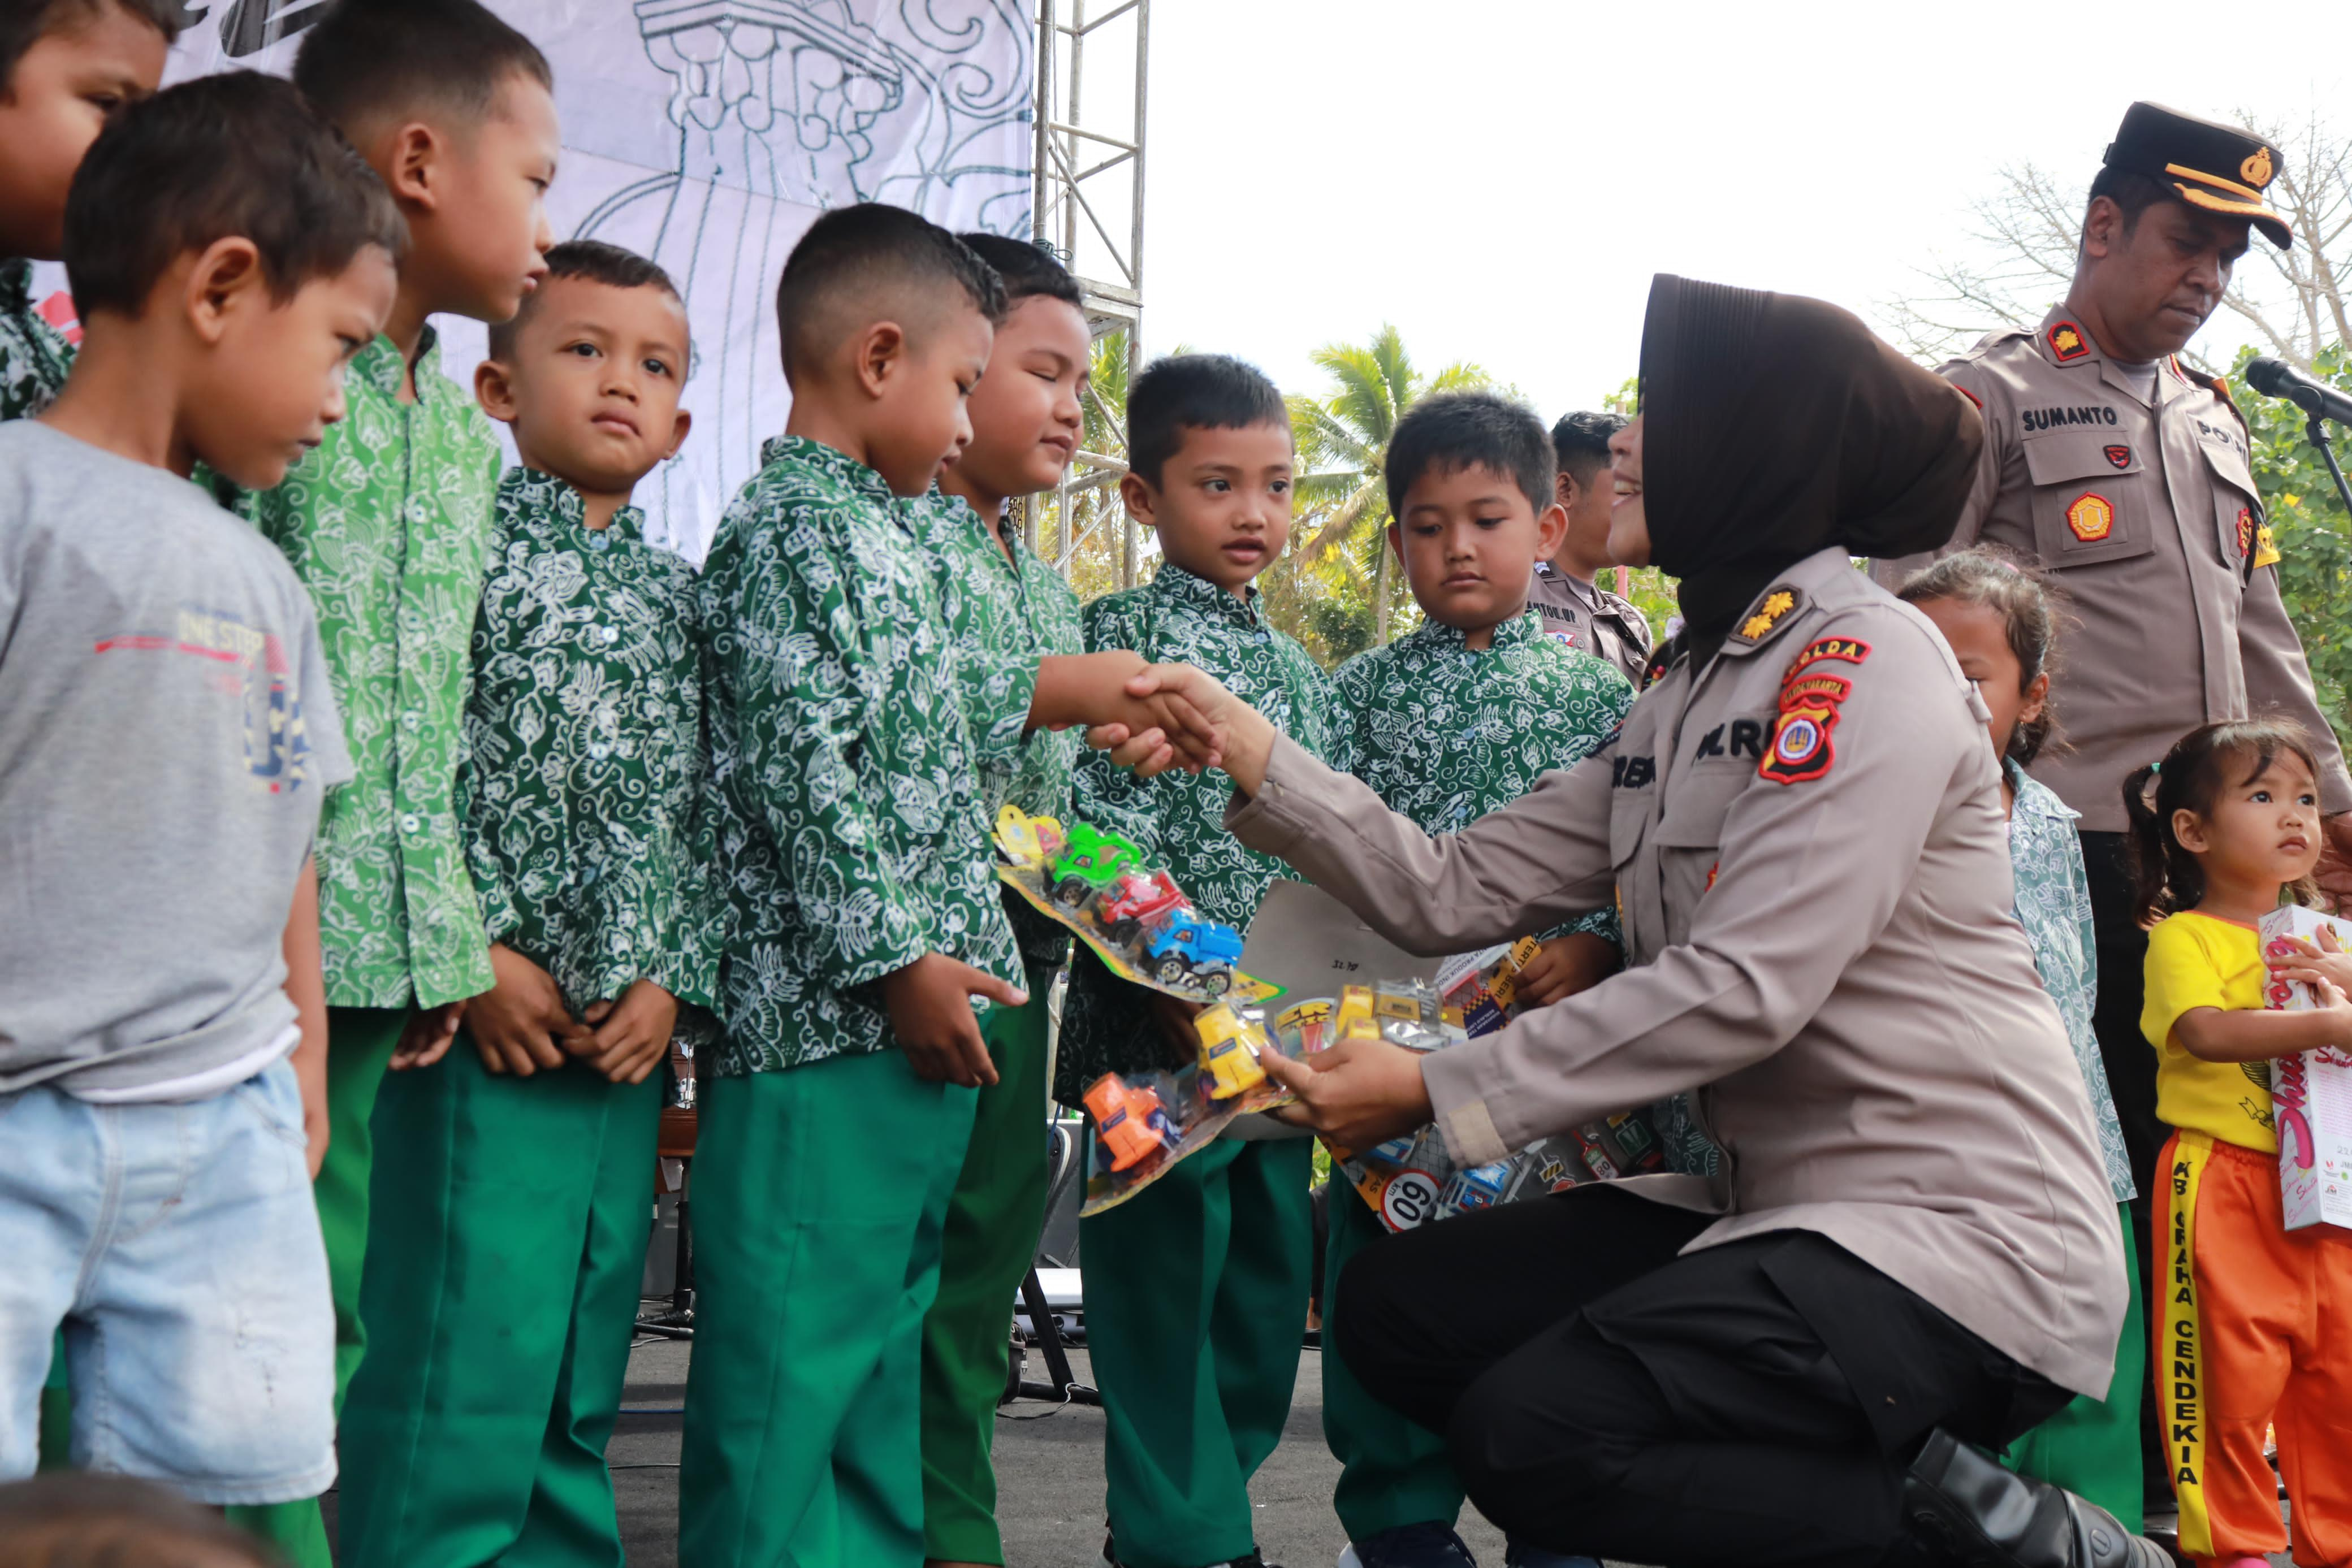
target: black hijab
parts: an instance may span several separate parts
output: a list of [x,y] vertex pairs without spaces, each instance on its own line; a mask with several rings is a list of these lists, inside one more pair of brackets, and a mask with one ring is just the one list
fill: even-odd
[[1885,559],[1931,549],[1948,541],[1971,487],[1983,435],[1979,413],[1963,392],[1884,343],[1851,313],[1820,301],[1657,275],[1650,296],[1641,357],[1644,499],[1653,564],[1680,580],[1681,644],[1699,665],[1714,655],[1740,613],[1790,565],[1835,544],[1858,556]]

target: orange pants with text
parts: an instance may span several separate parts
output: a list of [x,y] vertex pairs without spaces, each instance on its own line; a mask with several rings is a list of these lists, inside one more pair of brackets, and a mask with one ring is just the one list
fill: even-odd
[[2148,1307],[2154,1339],[2152,1364],[2179,1512],[2179,1546],[2202,1565],[2276,1552],[2288,1545],[2273,1473],[2264,1457],[2265,1430],[2273,1426],[2293,1519],[2293,1559],[2299,1568],[2352,1568],[2352,1234],[2326,1225],[2285,1231],[2276,1157],[2184,1130],[2168,1140],[2158,1167],[2159,1189],[2154,1215],[2159,1287]]

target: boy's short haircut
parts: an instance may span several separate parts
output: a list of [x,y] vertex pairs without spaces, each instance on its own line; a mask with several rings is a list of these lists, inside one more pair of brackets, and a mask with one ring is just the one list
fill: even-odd
[[545,254],[547,270],[539,286],[526,294],[515,317],[488,328],[488,353],[492,360],[509,360],[523,324],[530,318],[547,283],[564,278],[581,279],[618,288],[655,287],[683,306],[683,297],[667,273],[654,261],[626,249],[600,241],[576,239],[557,244]]
[[175,42],[181,31],[193,20],[179,0],[8,0],[0,6],[0,98],[5,98],[17,64],[38,39],[89,20],[107,9],[116,9],[155,28],[168,44]]
[[1550,436],[1555,454],[1556,470],[1574,476],[1580,486],[1590,486],[1594,474],[1610,464],[1609,441],[1630,423],[1623,415],[1609,413],[1580,411],[1565,414],[1553,425]]
[[0,1557],[12,1568],[105,1568],[122,1563],[201,1564],[205,1568],[270,1568],[276,1558],[253,1537],[209,1510],[148,1480],[99,1472],[58,1471],[0,1488]]
[[397,262],[406,248],[406,226],[382,180],[289,82],[258,72],[241,71],[194,78],[130,107],[100,133],[75,175],[66,207],[63,249],[69,286],[82,316],[104,309],[137,317],[155,285],[180,255],[235,235],[249,239],[258,249],[273,298],[283,303],[313,279],[340,273],[364,246],[380,246]]
[[1410,486],[1432,470],[1446,474],[1479,466],[1512,481],[1540,515],[1555,499],[1555,454],[1540,420],[1523,405],[1493,393],[1472,392],[1430,396],[1412,405],[1393,432],[1382,465],[1391,515],[1401,519]]
[[778,285],[776,304],[784,369],[789,382],[812,370],[851,332],[877,320],[898,318],[910,331],[929,323],[932,310],[957,293],[995,326],[1005,317],[1005,292],[994,270],[953,234],[910,211],[883,203],[862,203],[826,213],[814,222],[789,256]]
[[1266,423],[1290,431],[1288,412],[1279,390],[1259,369],[1237,359],[1218,354],[1184,354],[1157,360],[1135,378],[1127,401],[1129,469],[1155,486],[1160,486],[1166,463],[1181,448],[1186,429],[1237,429]]
[[543,53],[528,37],[475,0],[334,0],[319,20],[305,31],[291,74],[293,81],[320,111],[347,132],[386,116],[410,118],[424,110],[440,110],[476,122],[494,110],[502,89],[519,74],[552,92],[552,70]]
[[1039,243],[982,232],[966,232],[957,236],[998,275],[1003,287],[1007,309],[1025,299],[1041,297],[1056,299],[1083,309],[1083,293],[1074,277],[1055,255]]

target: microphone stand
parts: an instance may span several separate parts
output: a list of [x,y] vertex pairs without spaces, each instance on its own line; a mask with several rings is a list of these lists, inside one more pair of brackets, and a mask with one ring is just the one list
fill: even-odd
[[2319,450],[2348,513],[2352,513],[2352,486],[2347,486],[2346,476],[2328,441],[2323,415],[2312,411],[2308,414],[2305,434],[2311,444]]

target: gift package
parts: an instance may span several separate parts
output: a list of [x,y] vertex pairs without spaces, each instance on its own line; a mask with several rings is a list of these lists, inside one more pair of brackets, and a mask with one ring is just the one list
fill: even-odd
[[[2323,1223],[2352,1229],[2352,1055],[2330,1047],[2274,1060],[2270,1064],[2285,1228],[2292,1230]],[[2318,946],[2321,930],[2331,930],[2338,946],[2352,952],[2352,921],[2339,920],[2301,906],[2285,906],[2265,916],[2259,926],[2266,961],[2293,956],[2295,938]],[[2303,1010],[2318,1005],[2308,986],[2273,977],[2264,989],[2265,1007],[2274,1009]]]

